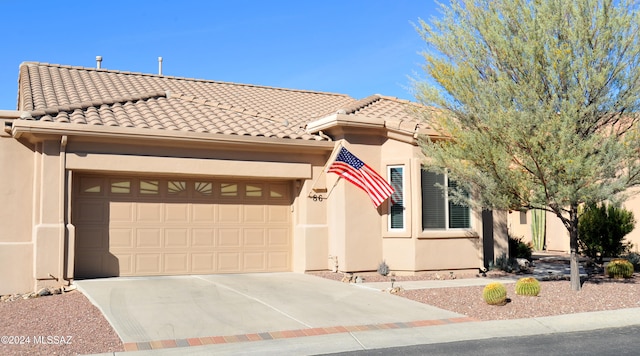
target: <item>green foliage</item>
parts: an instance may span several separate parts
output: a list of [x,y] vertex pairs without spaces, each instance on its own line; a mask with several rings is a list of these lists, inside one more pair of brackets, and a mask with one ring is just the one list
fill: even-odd
[[640,272],[640,254],[634,252],[630,252],[630,253],[624,256],[624,258],[630,262],[634,267],[634,271],[639,272]]
[[483,290],[483,298],[486,303],[492,305],[506,305],[506,299],[507,293],[506,289],[504,285],[498,282],[494,282],[485,286]]
[[389,275],[390,269],[389,267],[384,260],[379,264],[377,271],[380,275],[385,276]]
[[508,238],[509,249],[509,253],[512,258],[523,258],[531,261],[532,257],[532,253],[533,247],[531,243],[526,243],[523,241],[523,237],[516,237],[509,235]]
[[[538,208],[553,212],[568,230],[572,248],[577,244],[577,208],[579,204],[624,198],[621,194],[631,187],[640,185],[640,148],[639,115],[627,115],[640,111],[640,34],[638,7],[633,0],[547,0],[525,1],[501,0],[453,0],[442,5],[442,17],[420,22],[415,26],[427,44],[424,54],[427,80],[416,80],[415,85],[418,100],[430,108],[417,112],[438,135],[422,138],[421,144],[427,169],[446,170],[450,178],[458,183],[460,189],[451,193],[460,203],[477,208],[512,210]],[[572,288],[580,289],[579,272],[574,268],[571,275]],[[466,198],[464,191],[476,193]]]
[[589,204],[585,208],[579,218],[579,223],[578,227],[579,233],[578,246],[581,253],[601,263],[603,257],[617,257],[628,252],[631,247],[631,243],[624,241],[624,237],[634,229],[635,224],[635,220],[632,212],[613,204]]
[[614,259],[606,266],[605,271],[606,275],[612,278],[630,278],[633,276],[634,268],[632,264],[628,260],[624,259]]
[[538,280],[532,277],[524,277],[516,281],[515,287],[515,291],[517,295],[530,296],[537,296],[539,293],[541,288],[540,284]]
[[496,269],[504,271],[508,273],[510,273],[514,271],[515,267],[517,264],[515,260],[511,258],[510,258],[504,253],[502,253],[497,259],[496,257],[495,263],[490,263],[489,269]]

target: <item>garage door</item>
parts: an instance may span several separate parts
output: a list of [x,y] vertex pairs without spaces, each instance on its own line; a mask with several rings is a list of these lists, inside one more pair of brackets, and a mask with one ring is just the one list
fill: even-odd
[[115,276],[170,275],[193,274],[291,271],[291,207],[290,186],[288,182],[260,182],[224,180],[122,177],[105,177],[89,175],[75,176],[72,206],[72,221],[76,229],[75,257],[74,273],[76,278],[85,278]]

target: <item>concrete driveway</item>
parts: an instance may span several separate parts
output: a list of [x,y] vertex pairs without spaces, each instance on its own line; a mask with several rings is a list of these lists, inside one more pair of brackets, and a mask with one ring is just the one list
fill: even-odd
[[263,273],[259,274],[242,274],[154,277],[124,277],[75,281],[78,288],[102,311],[124,343],[158,342],[162,340],[184,340],[196,338],[234,335],[267,334],[271,332],[360,325],[366,326],[417,321],[443,320],[459,318],[464,316],[359,285],[342,283],[304,274],[290,273]]

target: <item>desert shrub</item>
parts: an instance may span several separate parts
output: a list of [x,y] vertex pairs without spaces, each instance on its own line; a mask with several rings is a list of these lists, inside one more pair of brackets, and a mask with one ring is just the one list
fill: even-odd
[[639,272],[640,272],[640,254],[639,254],[635,252],[630,252],[630,253],[622,257],[625,259],[629,261],[634,267],[634,271]]
[[517,267],[517,263],[514,259],[508,258],[508,256],[504,253],[503,253],[493,262],[490,263],[489,268],[493,270],[501,270],[506,272],[509,273],[513,272]]
[[578,244],[579,252],[593,259],[599,263],[602,263],[604,257],[618,257],[628,252],[632,245],[628,242],[624,241],[624,237],[633,230],[635,223],[633,213],[617,205],[609,204],[591,204],[586,206],[579,218],[578,231]]
[[539,282],[536,278],[530,277],[525,277],[518,280],[515,285],[515,291],[517,295],[532,296],[536,296],[539,294],[541,287]]
[[492,305],[502,305],[506,304],[506,297],[507,293],[506,289],[504,285],[498,282],[494,282],[485,286],[483,290],[483,298],[486,303]]
[[628,260],[624,259],[614,259],[608,264],[605,269],[605,273],[610,277],[615,278],[630,278],[633,276],[634,268],[632,264]]
[[510,258],[523,258],[531,261],[532,257],[533,245],[530,243],[526,243],[523,241],[523,237],[516,237],[509,235],[508,239],[509,249],[509,254]]
[[384,260],[379,264],[377,271],[379,274],[383,276],[387,276],[388,275],[390,271],[389,267]]

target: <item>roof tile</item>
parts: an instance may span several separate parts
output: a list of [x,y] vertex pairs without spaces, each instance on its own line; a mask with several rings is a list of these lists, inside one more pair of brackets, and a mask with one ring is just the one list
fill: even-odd
[[346,95],[204,80],[182,78],[157,75],[38,63],[26,62],[21,65],[19,80],[19,110],[29,111],[34,120],[109,126],[146,128],[156,130],[179,130],[231,135],[261,136],[308,140],[326,140],[323,136],[304,132],[303,128],[307,123],[321,118],[342,108],[346,114],[370,116],[374,118],[392,118],[396,120],[416,120],[403,108],[408,104],[396,99],[375,95],[358,101]]

